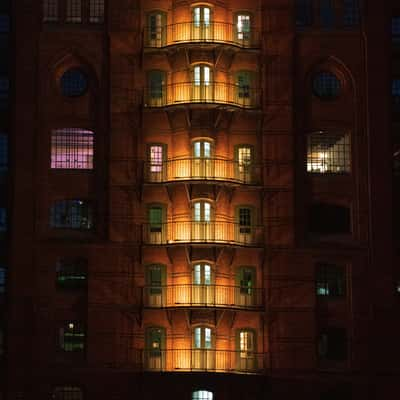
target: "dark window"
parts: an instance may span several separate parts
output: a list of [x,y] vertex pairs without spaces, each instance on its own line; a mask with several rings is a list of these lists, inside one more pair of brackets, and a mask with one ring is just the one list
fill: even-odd
[[83,400],[83,395],[82,391],[79,387],[71,386],[59,386],[61,387],[56,387],[53,392],[53,395],[52,400]]
[[0,232],[6,232],[7,228],[7,212],[5,208],[3,207],[1,207],[0,210]]
[[399,42],[400,40],[400,16],[394,16],[392,19],[392,40],[395,42]]
[[333,5],[332,0],[320,0],[320,23],[323,28],[332,28],[334,25],[334,9]]
[[10,32],[10,19],[9,15],[4,14],[0,14],[0,33],[6,33]]
[[58,261],[56,267],[56,277],[57,287],[63,289],[79,289],[86,288],[87,284],[87,260],[82,258],[63,258]]
[[80,0],[67,0],[66,17],[66,22],[73,23],[81,23],[82,21],[82,1]]
[[86,75],[78,68],[74,68],[65,72],[62,76],[60,81],[61,91],[64,96],[71,97],[76,97],[81,96],[85,94],[88,88],[88,83]]
[[8,105],[9,93],[9,79],[6,77],[0,77],[0,109],[6,109]]
[[149,77],[150,95],[151,99],[159,99],[163,98],[164,89],[165,81],[165,73],[162,71],[151,71],[149,75]]
[[149,214],[150,232],[162,232],[163,214],[163,208],[160,206],[154,206],[149,209]]
[[296,26],[300,27],[304,27],[311,26],[313,22],[313,9],[312,0],[296,0],[295,6]]
[[70,321],[62,326],[59,330],[59,345],[61,349],[67,352],[83,351],[85,348],[85,338],[86,334],[83,326],[80,322]]
[[163,266],[159,265],[152,265],[148,267],[148,283],[150,287],[150,294],[153,295],[157,295],[162,293],[162,284]]
[[239,273],[240,275],[240,293],[242,294],[251,295],[252,293],[252,288],[254,284],[253,280],[254,278],[254,273],[253,269],[242,268]]
[[54,203],[51,208],[50,219],[50,226],[53,228],[63,228],[74,229],[89,230],[93,228],[93,214],[91,205],[87,201],[79,200],[62,200]]
[[89,22],[94,23],[103,23],[104,21],[104,6],[105,8],[104,0],[90,0],[89,6]]
[[343,22],[344,26],[350,27],[359,25],[360,17],[359,1],[357,0],[344,0],[343,5]]
[[327,264],[318,264],[316,270],[316,292],[317,296],[345,296],[346,291],[345,268],[339,266]]
[[249,98],[250,96],[250,92],[251,80],[250,73],[246,71],[242,71],[237,74],[238,98]]
[[327,173],[349,173],[351,166],[351,157],[350,136],[347,134],[323,132],[322,131],[309,134],[307,138],[307,171],[311,173],[318,173],[322,174]]
[[0,266],[0,294],[1,294],[5,293],[6,283],[6,269],[4,267]]
[[79,128],[66,128],[53,130],[51,136],[51,169],[93,169],[94,138],[94,134],[92,131]]
[[392,80],[392,102],[394,107],[399,108],[400,106],[400,79],[398,78]]
[[251,231],[252,220],[251,219],[251,209],[249,208],[239,208],[239,222],[240,228],[239,226],[240,233],[250,233]]
[[8,136],[5,134],[0,133],[0,171],[6,171],[8,168]]
[[339,79],[332,72],[323,71],[314,76],[312,87],[313,87],[313,93],[319,98],[324,100],[328,100],[336,98],[339,94],[341,89],[341,84]]
[[58,0],[43,0],[43,22],[57,22],[58,20]]
[[311,233],[324,235],[335,234],[347,234],[351,233],[351,226],[350,209],[347,207],[329,204],[318,203],[311,206],[309,210],[309,229]]
[[347,358],[347,334],[344,328],[328,328],[321,331],[319,335],[318,342],[318,355],[320,360],[335,361],[345,361]]

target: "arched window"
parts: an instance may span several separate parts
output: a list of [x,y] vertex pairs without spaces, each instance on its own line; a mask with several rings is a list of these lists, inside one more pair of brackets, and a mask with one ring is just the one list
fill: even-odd
[[213,370],[215,367],[215,341],[213,329],[209,327],[205,326],[198,326],[193,329],[193,336],[192,359],[192,368],[195,370]]
[[194,391],[192,394],[192,400],[214,400],[213,394],[214,393],[206,390],[197,390],[199,391]]
[[71,68],[65,72],[62,76],[60,80],[60,85],[62,94],[67,97],[77,97],[81,96],[85,94],[88,88],[88,80],[86,75],[81,69],[77,68]]
[[341,83],[337,76],[333,73],[328,71],[322,71],[313,76],[312,86],[314,95],[323,100],[330,100],[334,99],[339,96],[341,89]]

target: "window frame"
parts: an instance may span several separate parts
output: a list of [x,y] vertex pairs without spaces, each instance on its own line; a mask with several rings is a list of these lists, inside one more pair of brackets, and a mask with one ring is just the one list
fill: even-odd
[[[348,269],[346,265],[320,261],[315,264],[315,292],[317,299],[325,299],[330,300],[347,298],[348,288]],[[334,287],[336,283],[337,287],[335,289]],[[324,293],[320,290],[326,291]],[[336,273],[333,273],[334,269]]]
[[[168,17],[167,12],[162,10],[156,9],[150,11],[146,13],[146,19],[147,27],[146,31],[147,37],[147,42],[150,47],[164,47],[167,43],[167,23]],[[155,17],[157,19],[159,15],[161,23],[160,27],[157,26],[157,22],[155,25],[155,32],[152,31],[152,23],[151,18]],[[150,45],[154,42],[154,46]],[[153,33],[155,36],[153,39]],[[161,32],[158,31],[161,30]],[[160,35],[160,37],[157,36]]]
[[[59,350],[65,353],[85,353],[87,346],[87,335],[86,324],[81,321],[71,320],[64,322],[58,329],[58,346]],[[71,334],[71,338],[78,337],[83,337],[83,340],[78,342],[77,345],[72,338],[72,345],[70,342],[68,347],[66,344],[66,333],[67,329],[72,330],[73,328],[73,333]],[[74,327],[77,325],[78,326],[78,330]],[[71,325],[73,326],[71,329]]]
[[[94,209],[93,204],[90,200],[82,199],[55,199],[50,206],[50,212],[49,225],[51,229],[64,229],[78,231],[84,231],[86,232],[93,231],[95,226],[94,222]],[[59,218],[72,219],[77,218],[77,215],[82,219],[82,218],[87,220],[85,224],[80,220],[79,227],[73,226],[75,222],[69,222],[69,225],[60,223],[56,220],[57,205],[61,208],[62,203],[65,203],[64,210],[66,214],[60,214]],[[72,202],[77,202],[81,204],[78,204],[86,207],[83,210],[83,211],[76,215],[68,215],[73,206]],[[62,208],[58,213],[62,213]]]
[[[235,37],[235,42],[244,43],[251,43],[253,34],[253,22],[254,18],[253,13],[250,12],[246,10],[239,10],[234,13],[234,18],[233,18]],[[241,33],[239,30],[239,17],[243,17],[249,17],[248,32],[242,31]],[[242,38],[241,39],[240,34],[244,34]]]
[[84,1],[80,0],[66,0],[65,5],[65,23],[68,24],[74,25],[75,24],[82,24],[84,21]]
[[[71,291],[86,290],[88,285],[88,262],[87,258],[78,256],[79,257],[61,257],[57,260],[56,265],[56,288],[60,290]],[[66,277],[70,276],[73,280],[79,276],[84,277],[84,279],[80,279],[80,283],[76,285],[74,281],[68,283],[68,279],[64,279],[65,283],[60,284],[60,277]],[[64,274],[62,270],[63,266],[65,269]],[[70,272],[67,270],[71,270]]]
[[[330,69],[321,69],[313,72],[311,79],[311,91],[314,98],[322,102],[331,102],[339,100],[343,93],[345,88],[345,83],[341,76],[337,74],[337,72]],[[330,87],[326,84],[330,83],[335,82],[337,87]],[[330,89],[333,93],[328,93]],[[325,93],[322,92],[325,90]]]

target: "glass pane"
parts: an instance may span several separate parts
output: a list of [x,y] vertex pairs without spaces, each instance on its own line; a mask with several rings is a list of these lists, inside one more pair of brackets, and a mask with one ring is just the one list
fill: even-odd
[[204,24],[205,26],[209,26],[211,21],[210,14],[211,16],[211,12],[210,8],[206,7],[203,9],[204,15]]
[[200,86],[201,84],[201,68],[200,66],[196,66],[194,69],[194,82],[195,86]]
[[210,222],[211,220],[211,207],[210,203],[204,203],[204,221],[206,222]]
[[197,348],[201,348],[201,329],[200,327],[196,327],[194,331],[194,347]]
[[159,145],[154,145],[150,147],[150,166],[151,172],[161,172],[162,168],[163,155],[162,152],[163,148]]
[[203,143],[204,149],[204,157],[206,158],[210,158],[211,156],[211,143],[209,142],[205,142]]
[[194,21],[194,25],[197,27],[201,26],[200,25],[200,7],[195,7],[193,11]]
[[204,284],[206,285],[210,285],[211,283],[211,266],[207,264],[205,264],[204,267]]
[[201,220],[201,204],[200,202],[196,202],[194,205],[194,219],[196,222],[200,222]]
[[194,284],[199,285],[201,284],[201,266],[200,264],[196,264],[194,267]]
[[205,86],[209,86],[211,82],[210,73],[210,67],[206,66],[203,67],[204,73],[204,84]]
[[154,207],[150,209],[150,224],[154,224],[157,225],[162,223],[162,209],[158,207]]
[[204,341],[204,347],[207,349],[211,349],[212,347],[211,330],[210,328],[204,328],[204,332],[205,336]]
[[194,142],[194,157],[199,158],[201,157],[201,142]]

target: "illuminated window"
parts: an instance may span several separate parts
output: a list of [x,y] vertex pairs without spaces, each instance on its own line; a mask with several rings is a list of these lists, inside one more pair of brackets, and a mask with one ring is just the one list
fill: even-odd
[[70,321],[63,325],[63,327],[59,328],[59,345],[62,350],[66,352],[80,352],[84,351],[85,347],[85,339],[86,335],[85,330],[83,326],[80,322]]
[[58,288],[63,289],[79,289],[86,288],[87,284],[87,260],[82,258],[64,258],[57,261],[56,268],[56,283]]
[[212,145],[211,142],[207,141],[194,141],[193,144],[193,154],[194,158],[211,158]]
[[81,200],[62,200],[54,203],[51,208],[50,217],[50,227],[55,228],[75,229],[82,230],[89,230],[93,228],[93,211],[91,205],[87,201]]
[[313,7],[312,0],[296,0],[295,2],[295,6],[296,26],[299,27],[307,27],[312,25],[313,21]]
[[164,153],[164,146],[162,145],[150,145],[149,148],[150,168],[150,172],[156,173],[161,172],[163,167]]
[[200,7],[194,7],[193,10],[193,20],[194,26],[198,28],[205,27],[209,27],[211,23],[211,9],[208,7],[198,6]]
[[199,65],[194,67],[194,85],[197,86],[209,86],[211,83],[211,69],[209,66],[203,65]]
[[209,202],[203,201],[198,201],[200,202],[195,202],[193,208],[193,212],[194,222],[211,222],[211,214],[212,210],[211,205]]
[[160,360],[154,360],[154,358],[158,359],[162,357],[165,349],[165,338],[166,336],[164,328],[152,327],[146,328],[146,354],[149,358],[148,359],[148,363],[147,367],[155,368],[162,365],[159,364]]
[[57,22],[58,20],[58,0],[43,0],[43,22]]
[[212,328],[204,327],[196,327],[193,332],[194,337],[193,338],[194,349],[212,349],[213,347],[213,339],[212,335],[213,333],[211,329]]
[[94,23],[103,23],[104,21],[104,6],[105,8],[104,0],[90,0],[89,7],[89,22]]
[[7,108],[8,107],[9,93],[10,86],[8,77],[2,76],[0,76],[0,110],[3,109],[3,110]]
[[8,135],[1,133],[0,134],[0,172],[5,172],[8,168]]
[[6,269],[2,266],[0,266],[0,294],[4,294],[5,293],[6,285]]
[[337,76],[330,72],[323,71],[318,73],[318,74],[314,76],[312,86],[314,95],[323,100],[330,100],[335,98],[339,95],[341,88],[341,83]]
[[163,47],[166,43],[166,14],[159,12],[153,12],[148,15],[148,45],[151,47]]
[[86,76],[84,72],[77,68],[72,68],[65,72],[62,76],[60,81],[61,91],[64,96],[69,97],[77,97],[81,96],[85,94],[88,88],[88,81]]
[[322,132],[317,132],[307,135],[307,171],[313,173],[349,173],[351,169],[351,154],[350,135],[346,134]]
[[251,39],[251,18],[249,14],[243,14],[237,14],[236,19],[237,40],[242,41],[247,41]]
[[212,274],[211,265],[206,263],[198,263],[193,266],[193,284],[196,285],[211,285],[212,283]]
[[162,232],[163,222],[163,217],[164,211],[162,206],[151,206],[149,209],[149,216],[150,232]]
[[92,131],[78,128],[66,128],[53,130],[51,134],[51,169],[93,169],[94,139],[94,134]]
[[322,263],[316,265],[316,292],[317,296],[336,297],[345,296],[346,291],[346,287],[345,272],[344,268],[335,265],[327,264],[320,264]]
[[347,334],[346,329],[342,328],[330,327],[324,329],[320,331],[318,338],[318,352],[319,360],[332,361],[345,361],[347,358]]
[[400,40],[400,16],[396,16],[392,17],[392,30],[391,28],[392,34],[392,41],[395,42],[399,42]]
[[334,24],[334,9],[333,5],[332,0],[320,0],[320,9],[319,7],[320,13],[320,23],[323,28],[332,28]]
[[53,394],[52,399],[55,400],[83,400],[83,394],[81,388],[74,386],[59,386],[61,387],[57,387],[53,390]]
[[332,235],[351,234],[351,217],[350,208],[348,207],[333,204],[319,203],[312,204],[309,209],[309,229],[310,233],[321,235]]
[[81,23],[82,21],[82,1],[80,0],[67,0],[66,15],[66,22],[71,23]]
[[350,27],[355,26],[359,24],[360,18],[359,1],[357,0],[344,0],[343,3],[343,20],[344,26]]
[[240,357],[243,358],[254,357],[255,347],[255,341],[254,332],[252,331],[246,330],[242,330],[240,331],[239,332],[239,345]]
[[197,390],[199,391],[194,391],[192,394],[192,400],[213,400],[213,392],[208,391],[204,390]]

